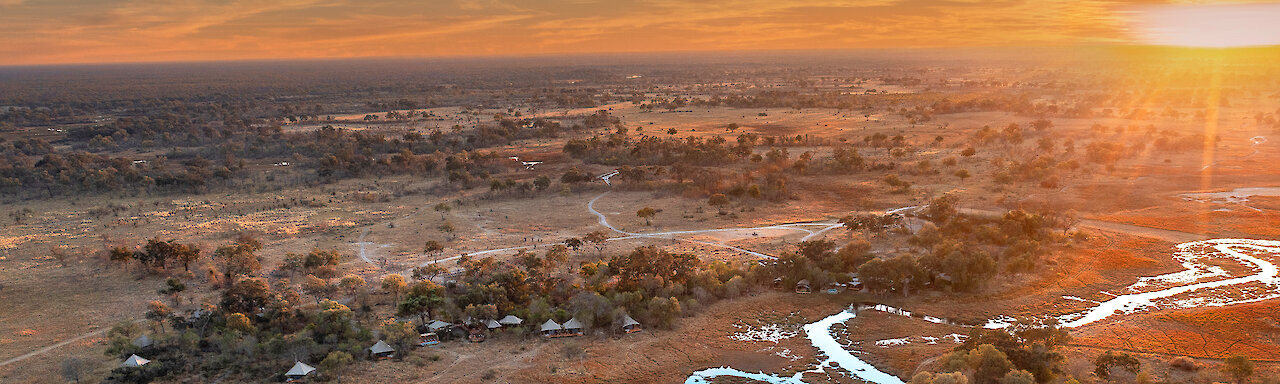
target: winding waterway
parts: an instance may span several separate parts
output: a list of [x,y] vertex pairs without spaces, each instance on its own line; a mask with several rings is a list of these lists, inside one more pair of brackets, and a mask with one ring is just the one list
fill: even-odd
[[[1280,278],[1275,263],[1262,257],[1275,258],[1280,255],[1280,241],[1244,239],[1212,239],[1178,244],[1173,257],[1184,265],[1185,271],[1158,276],[1140,278],[1138,282],[1127,288],[1131,293],[1119,295],[1080,312],[1058,317],[1063,327],[1074,328],[1085,326],[1119,315],[1146,310],[1171,310],[1209,306],[1220,306],[1280,298]],[[874,310],[933,322],[965,326],[940,317],[916,315],[904,310],[880,304],[866,303],[850,308],[803,327],[807,339],[826,358],[814,368],[787,376],[746,372],[728,367],[711,368],[694,372],[686,379],[685,384],[707,383],[717,377],[737,377],[777,384],[802,384],[805,373],[826,374],[826,368],[839,368],[855,378],[877,384],[903,384],[902,379],[882,371],[855,356],[843,347],[831,332],[832,326],[854,319],[858,310]],[[1248,267],[1253,273],[1245,276],[1211,279],[1226,274],[1207,262],[1214,259],[1233,259]],[[984,328],[1000,328],[1013,325],[1007,316],[985,322]],[[1215,292],[1216,288],[1237,287],[1233,292]],[[1193,296],[1180,300],[1174,297]]]

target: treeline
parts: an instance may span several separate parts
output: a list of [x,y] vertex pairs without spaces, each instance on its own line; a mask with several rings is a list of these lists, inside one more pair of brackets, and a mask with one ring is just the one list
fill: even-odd
[[[115,327],[108,335],[108,355],[121,358],[137,353],[153,361],[142,368],[116,368],[106,382],[146,382],[167,377],[224,378],[283,380],[283,374],[295,360],[316,363],[330,379],[355,360],[366,357],[365,349],[381,338],[405,354],[417,341],[420,333],[433,332],[425,326],[427,318],[463,325],[466,318],[496,320],[510,313],[524,319],[524,326],[502,331],[511,334],[537,335],[541,323],[550,318],[562,322],[575,317],[589,330],[609,331],[626,314],[651,327],[670,328],[679,317],[693,314],[702,307],[723,298],[736,297],[751,289],[747,281],[753,272],[719,262],[707,264],[692,255],[671,253],[651,247],[643,247],[571,268],[565,263],[572,249],[560,244],[541,254],[525,251],[504,262],[490,257],[461,259],[464,274],[442,286],[429,280],[446,271],[434,264],[414,269],[412,285],[401,275],[387,275],[378,286],[394,300],[400,319],[370,320],[369,285],[355,274],[335,280],[338,254],[319,250],[303,255],[289,255],[273,274],[273,281],[255,277],[258,265],[227,269],[218,301],[184,313],[155,300],[146,313],[155,342],[146,346],[133,342],[144,330],[132,323]],[[151,254],[168,254],[167,247],[186,249],[182,244],[152,240],[140,251],[112,250],[144,260],[148,268],[158,268],[169,263],[152,261]],[[217,258],[253,258],[258,246],[251,238],[243,238],[214,252]],[[354,295],[352,307],[324,299],[318,306],[305,304],[302,291],[324,297]],[[170,279],[160,293],[176,296],[186,288],[180,280]],[[438,330],[442,339],[455,338],[456,328]],[[302,283],[295,285],[293,276],[302,275]]]
[[[865,240],[856,240],[838,249],[835,243],[823,240],[800,243],[798,251],[784,254],[776,261],[768,264],[781,283],[792,284],[800,280],[807,280],[815,286],[846,282],[855,274],[870,292],[896,292],[907,296],[912,290],[935,289],[950,291],[970,291],[983,287],[986,282],[1001,273],[1012,274],[1030,271],[1046,262],[1050,246],[1062,242],[1063,236],[1055,231],[1070,226],[1072,218],[1062,215],[1042,215],[1016,210],[994,219],[958,214],[953,197],[945,196],[933,200],[923,212],[919,229],[905,239],[913,247],[910,252],[878,255],[870,253],[871,245]],[[897,214],[852,216],[840,220],[848,229],[866,238],[891,235],[905,231],[908,218]]]

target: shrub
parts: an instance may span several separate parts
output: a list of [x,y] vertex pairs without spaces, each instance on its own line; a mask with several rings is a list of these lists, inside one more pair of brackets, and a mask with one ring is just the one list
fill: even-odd
[[1202,366],[1192,358],[1183,356],[1172,358],[1169,363],[1171,367],[1184,371],[1192,372],[1200,370]]

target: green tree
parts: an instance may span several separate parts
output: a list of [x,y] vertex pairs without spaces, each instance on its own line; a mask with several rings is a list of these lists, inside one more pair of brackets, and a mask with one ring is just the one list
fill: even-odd
[[351,354],[343,351],[332,351],[319,364],[324,371],[324,375],[333,375],[336,379],[338,383],[341,383],[341,374],[349,364],[351,364],[354,360]]
[[990,344],[983,344],[973,351],[970,351],[968,358],[970,366],[974,369],[973,378],[978,383],[993,383],[1004,376],[1013,369],[1013,365],[1009,360],[1007,355],[999,350],[994,346]]
[[999,380],[999,384],[1035,384],[1036,382],[1035,376],[1029,372],[1024,370],[1012,370]]
[[431,312],[440,307],[444,302],[444,288],[430,281],[422,281],[414,284],[399,302],[397,306],[398,313],[403,316],[416,315],[424,322],[431,316]]
[[157,291],[158,294],[169,296],[176,306],[180,304],[180,293],[186,290],[186,285],[179,278],[171,278],[166,279],[165,286]]

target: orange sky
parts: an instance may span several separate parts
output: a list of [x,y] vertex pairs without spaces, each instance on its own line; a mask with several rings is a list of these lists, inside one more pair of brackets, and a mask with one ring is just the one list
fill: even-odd
[[353,0],[0,0],[0,65],[62,63],[311,58],[527,55],[575,53],[809,49],[899,48],[962,46],[1025,46],[1128,43],[1142,36],[1132,31],[1134,8],[1162,2],[1154,0],[878,0],[856,1],[816,0],[787,1],[779,0],[437,0],[413,1]]

